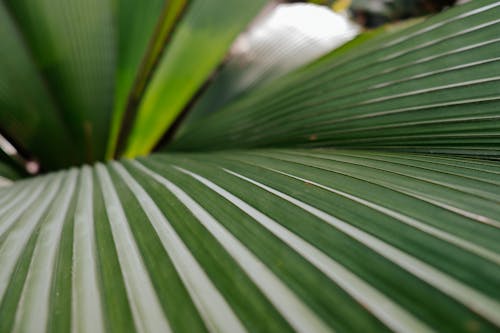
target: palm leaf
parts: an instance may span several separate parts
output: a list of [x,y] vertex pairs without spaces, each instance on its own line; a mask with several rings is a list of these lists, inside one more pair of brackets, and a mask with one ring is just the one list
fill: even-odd
[[175,133],[177,135],[197,120],[217,110],[256,87],[312,62],[352,39],[359,33],[360,27],[341,15],[333,12],[326,7],[300,4],[283,4],[268,7],[245,33],[239,36],[233,45],[227,59],[212,79],[208,86],[198,98],[182,123],[182,127]]
[[113,14],[113,0],[79,0],[75,1],[55,0],[6,0],[5,5],[10,11],[25,39],[26,44],[33,56],[39,70],[44,76],[44,80],[51,94],[52,102],[57,105],[63,122],[72,134],[72,138],[78,147],[85,147],[76,151],[80,154],[79,161],[93,161],[104,157],[106,147],[102,144],[108,140],[112,106],[116,56],[115,48],[116,32]]
[[64,120],[49,91],[43,78],[38,72],[36,61],[26,44],[4,2],[0,6],[0,38],[2,42],[0,61],[0,119],[0,133],[15,138],[17,147],[30,152],[39,158],[44,160],[47,169],[67,166],[78,162],[75,152],[75,144],[65,126]]
[[[172,152],[69,169],[17,181],[0,189],[0,332],[245,332],[319,332],[342,331],[367,332],[494,332],[500,330],[500,194],[500,167],[498,158],[498,58],[496,52],[500,1],[476,0],[402,29],[375,32],[362,37],[307,66],[257,88],[191,128],[169,147],[173,150],[202,150],[208,152]],[[150,75],[136,115],[137,119],[125,153],[146,153],[201,86],[224,55],[226,47],[265,2],[194,1],[185,9],[169,13],[183,19],[169,26],[161,18],[160,2],[151,2],[139,11],[147,18],[143,27],[134,19],[129,28],[125,23],[132,2],[84,1],[57,2],[60,13],[45,0],[0,3],[0,35],[13,50],[0,59],[0,112],[1,128],[15,144],[42,157],[48,169],[103,157],[108,142],[112,152],[117,135],[128,121],[115,113],[111,138],[106,142],[112,111],[125,109],[139,82]],[[141,42],[137,50],[125,47],[123,34],[129,31]],[[18,126],[38,114],[44,127]],[[86,138],[83,119],[96,123],[96,132]],[[151,52],[166,39],[170,41],[162,54]],[[22,88],[9,82],[21,82],[28,93],[20,99]],[[44,111],[34,112],[29,103],[38,103]],[[167,35],[144,38],[159,29]],[[40,60],[55,60],[63,60],[52,67]],[[159,56],[158,68],[145,65]],[[200,54],[210,48],[213,52],[202,60]],[[213,32],[215,39],[206,41],[206,32]],[[51,156],[59,143],[61,156]],[[219,17],[223,8],[233,15]],[[113,89],[116,77],[123,86]],[[112,17],[123,20],[116,27]]]
[[500,168],[494,163],[417,155],[323,150],[258,150],[247,152],[159,155],[144,159],[67,171],[16,184],[9,190],[18,192],[6,199],[2,209],[0,260],[2,280],[0,314],[2,331],[33,330],[46,326],[51,331],[69,331],[72,324],[80,330],[94,332],[135,328],[139,331],[289,331],[323,331],[338,330],[361,331],[408,330],[467,331],[473,329],[492,332],[498,324],[500,258],[498,189]]
[[124,150],[125,138],[130,130],[136,115],[137,105],[140,101],[156,64],[161,57],[164,46],[172,36],[173,32],[189,1],[184,0],[170,1],[166,2],[162,0],[149,1],[138,7],[135,1],[121,0],[118,7],[119,13],[119,61],[116,79],[115,106],[108,150],[108,157],[112,158],[120,150]]
[[142,100],[139,106],[136,121],[130,135],[124,156],[134,156],[148,153],[155,145],[190,100],[221,61],[225,55],[228,48],[239,32],[245,28],[251,20],[267,2],[266,0],[244,1],[196,0],[191,3],[165,51],[165,55],[161,59]]
[[499,46],[498,34],[500,7],[498,2],[486,1],[474,1],[454,8],[443,14],[392,34],[383,34],[337,57],[333,57],[301,75],[295,74],[262,88],[187,130],[172,146],[176,149],[207,149],[297,145],[303,147],[316,147],[327,146],[398,150],[498,156],[498,121],[500,65],[497,51]]

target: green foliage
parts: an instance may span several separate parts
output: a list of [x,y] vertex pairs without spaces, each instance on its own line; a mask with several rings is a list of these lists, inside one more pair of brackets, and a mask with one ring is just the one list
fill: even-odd
[[[51,103],[48,107],[47,115],[55,114],[60,123],[43,124],[45,131],[58,130],[62,127],[71,138],[58,137],[51,149],[65,148],[65,154],[50,153],[49,157],[69,155],[73,152],[78,163],[89,162],[104,158],[110,123],[113,100],[114,79],[116,60],[116,33],[112,8],[112,0],[78,0],[74,1],[58,0],[6,0],[3,7],[7,9],[15,28],[22,36],[18,35],[20,44],[24,46],[31,65],[35,64],[38,75],[33,74],[34,79],[41,77],[43,86],[34,88],[36,94],[43,94]],[[27,104],[17,100],[20,110],[38,113],[38,117],[44,119],[45,105]],[[27,78],[20,83],[19,88],[31,80]],[[24,64],[18,64],[19,70],[24,70]],[[11,76],[21,79],[15,71]],[[17,59],[17,52],[13,51],[11,55]],[[41,129],[41,124],[35,123],[37,129]],[[16,137],[17,129],[12,136]]]
[[127,145],[125,156],[132,157],[148,153],[159,140],[207,78],[222,60],[231,43],[265,4],[266,0],[235,0],[231,1],[217,0],[193,1],[172,37],[171,41],[166,47],[166,53],[159,63],[158,67],[140,104],[136,120]]
[[13,180],[16,179],[21,178],[22,175],[24,175],[24,171],[20,165],[10,156],[6,154],[0,149],[0,177]]
[[277,146],[323,147],[327,146],[355,148],[433,152],[452,152],[457,154],[498,156],[498,125],[500,62],[496,51],[499,47],[497,18],[500,14],[500,7],[496,6],[484,11],[471,11],[471,5],[459,7],[403,30],[379,35],[358,46],[339,53],[337,57],[327,57],[315,66],[265,86],[188,130],[172,146],[176,149],[208,149]]
[[[145,88],[146,83],[150,76],[153,68],[161,54],[163,46],[170,35],[179,16],[185,8],[187,1],[183,0],[166,2],[162,0],[146,1],[141,6],[137,6],[136,1],[128,0],[121,0],[118,7],[119,14],[118,18],[119,22],[119,62],[116,79],[115,100],[112,125],[108,149],[108,157],[113,157],[117,148],[119,136],[128,133],[120,133],[121,124],[125,121],[129,122],[133,120],[135,109]],[[129,130],[128,125],[127,129],[121,128],[122,132]],[[131,120],[123,119],[128,116]]]
[[[486,159],[497,159],[500,124],[498,36],[500,1],[476,0],[410,26],[389,31],[383,29],[357,39],[312,64],[256,88],[205,119],[195,122],[163,152],[145,157],[67,168],[123,151],[130,156],[147,153],[187,105],[222,59],[233,38],[263,6],[265,1],[98,1],[8,0],[0,3],[0,73],[0,129],[17,147],[39,159],[44,170],[66,169],[16,181],[12,185],[0,188],[0,332],[323,332],[338,331],[369,332],[494,332],[500,330],[500,163]],[[13,179],[24,176],[9,156],[0,154],[0,176]]]

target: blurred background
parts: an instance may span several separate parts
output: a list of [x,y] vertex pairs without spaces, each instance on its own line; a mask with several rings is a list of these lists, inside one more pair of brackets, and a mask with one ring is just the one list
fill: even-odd
[[[456,0],[310,0],[309,2],[330,7],[337,12],[345,12],[355,21],[366,28],[374,28],[389,22],[393,22],[406,19],[435,13],[455,4]],[[291,3],[296,2],[305,2],[303,1],[286,1]]]

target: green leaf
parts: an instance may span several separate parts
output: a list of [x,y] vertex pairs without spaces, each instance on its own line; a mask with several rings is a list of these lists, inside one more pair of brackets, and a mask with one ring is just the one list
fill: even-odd
[[2,140],[6,140],[0,136],[0,177],[8,180],[15,180],[20,178],[26,173],[21,164],[13,157],[4,152],[2,145],[3,144]]
[[253,17],[262,9],[267,0],[246,1],[242,0],[229,1],[217,0],[193,0],[187,9],[164,53],[142,99],[138,108],[137,118],[129,138],[124,156],[133,156],[146,154],[151,150],[194,95],[222,60],[227,50],[239,32],[245,28]]
[[[116,46],[116,31],[114,23],[113,0],[5,0],[5,5],[10,11],[19,31],[23,35],[25,47],[32,57],[37,69],[43,76],[43,82],[50,95],[50,102],[57,106],[60,120],[75,142],[78,162],[93,161],[104,158],[109,131],[111,114],[113,107],[113,91],[115,82]],[[15,75],[22,84],[30,84],[30,77]],[[55,127],[52,123],[43,130],[60,130],[61,125]],[[51,117],[50,112],[46,111],[40,118]],[[64,144],[69,141],[59,137],[60,141]],[[59,154],[53,152],[51,155],[54,159]],[[25,67],[20,62],[19,67]],[[52,147],[57,149],[59,144]],[[30,105],[32,113],[34,107]],[[47,142],[46,146],[53,146]],[[44,106],[49,103],[44,101]]]
[[326,7],[300,3],[296,4],[280,4],[276,6],[268,6],[248,30],[241,34],[233,45],[225,62],[211,80],[210,84],[196,100],[195,104],[189,110],[179,129],[175,132],[175,136],[180,135],[192,123],[223,107],[240,96],[262,85],[308,64],[344,44],[355,37],[361,28],[346,17],[335,13]]
[[[318,61],[255,91],[193,128],[172,148],[214,150],[224,147],[289,146],[282,149],[256,149],[164,154],[75,168],[17,181],[0,188],[0,332],[343,332],[496,332],[500,330],[500,166],[499,162],[422,152],[465,154],[498,159],[499,74],[497,50],[500,2],[475,0],[402,30],[366,36]],[[141,95],[142,83],[147,89],[139,107],[138,120],[126,152],[130,156],[147,152],[211,74],[234,37],[263,5],[264,1],[193,0],[179,24],[170,25],[161,18],[155,32],[175,30],[156,71],[152,72],[157,48],[166,39],[147,36],[156,22],[154,10],[160,2],[151,2],[138,11],[147,17],[142,27],[137,21],[126,24],[131,1],[9,0],[0,4],[0,35],[9,48],[0,60],[0,128],[16,145],[60,167],[74,156],[77,163],[104,157],[112,102],[128,104],[131,93]],[[139,43],[136,49],[123,43],[128,30]],[[365,150],[310,149],[323,146],[354,147]],[[89,136],[84,134],[89,118],[98,129]],[[407,150],[412,152],[382,152],[375,149]],[[114,90],[115,78],[124,81]],[[119,130],[127,132],[125,118]]]
[[[130,130],[130,126],[127,122],[134,120],[136,110],[153,69],[160,57],[164,47],[171,35],[188,1],[184,0],[170,1],[161,0],[145,1],[138,7],[136,1],[128,0],[119,0],[118,5],[119,37],[118,46],[118,66],[116,76],[115,102],[110,137],[108,147],[108,157],[112,158],[115,154],[120,135],[125,136]],[[123,145],[124,141],[119,143]]]
[[68,331],[73,327],[81,331],[168,331],[185,332],[210,331],[315,331],[413,331],[492,332],[499,329],[500,293],[500,219],[499,201],[500,167],[497,163],[469,159],[406,154],[321,150],[257,150],[204,154],[170,154],[69,170],[16,183],[0,192],[0,331]]
[[390,34],[381,34],[356,48],[351,49],[336,57],[327,57],[319,65],[282,79],[255,91],[210,117],[199,121],[188,130],[172,145],[172,149],[189,150],[275,146],[323,147],[327,146],[462,154],[498,157],[500,59],[497,51],[500,46],[498,36],[500,9],[499,2],[478,0],[456,7],[416,25]]
[[[1,179],[6,180],[15,180],[21,178],[22,172],[17,168],[12,165],[8,162],[3,161],[1,151],[0,153],[0,178]],[[2,183],[0,179],[0,181],[0,185],[2,185]]]
[[37,158],[44,161],[44,166],[48,169],[67,166],[78,162],[75,152],[75,144],[65,126],[64,120],[61,115],[60,110],[51,96],[43,76],[38,71],[36,60],[26,44],[5,4],[0,2],[0,39],[2,43],[0,51],[0,132],[16,139],[16,144],[24,150],[29,152]]

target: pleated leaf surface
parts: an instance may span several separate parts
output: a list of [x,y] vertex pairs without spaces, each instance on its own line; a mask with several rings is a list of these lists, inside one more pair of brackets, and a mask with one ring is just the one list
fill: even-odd
[[[499,1],[475,0],[401,30],[363,37],[309,66],[260,87],[188,131],[171,148],[204,151],[163,153],[132,160],[122,160],[53,172],[0,187],[0,332],[432,332],[500,332],[500,163],[486,159],[498,159],[498,53]],[[110,113],[98,113],[105,104],[113,102],[114,81],[124,53],[114,54],[115,27],[111,22],[117,1],[56,1],[62,12],[50,11],[49,0],[4,1],[0,33],[21,56],[0,59],[8,74],[0,78],[0,107],[18,99],[21,90],[7,81],[38,73],[26,88],[30,96],[22,101],[41,103],[49,131],[57,120],[69,124],[68,113],[58,113],[61,101],[79,129],[82,114],[96,116],[103,135],[109,129]],[[138,109],[149,108],[155,119],[129,148],[130,155],[146,152],[213,70],[235,33],[243,28],[265,2],[193,1],[175,29]],[[40,68],[40,58],[54,51],[69,62]],[[132,56],[129,85],[145,44]],[[214,3],[238,16],[221,16]],[[144,31],[152,29],[154,17],[152,9]],[[54,82],[69,85],[54,95]],[[98,145],[104,155],[106,139],[83,147]],[[85,150],[74,153],[86,160],[92,152]],[[71,137],[79,145],[81,131],[74,130]],[[208,31],[221,39],[206,41]],[[56,48],[44,48],[46,43],[62,43]],[[199,50],[213,50],[205,59]],[[68,87],[81,79],[82,88]],[[54,143],[52,136],[38,145]],[[70,25],[80,19],[89,24]],[[253,148],[261,146],[284,146],[279,148]]]
[[87,332],[128,331],[148,332],[245,331],[283,332],[288,331],[320,332],[339,331],[408,331],[493,332],[499,329],[500,293],[499,197],[500,167],[495,163],[455,158],[353,151],[309,150],[258,150],[226,153],[158,155],[136,161],[126,161],[75,169],[20,182],[0,190],[0,282],[0,327],[2,332],[14,331]]
[[401,31],[382,34],[335,57],[325,57],[319,65],[278,80],[259,89],[213,115],[194,124],[172,145],[172,149],[187,150],[281,146],[320,147],[329,146],[355,148],[435,152],[498,157],[499,122],[500,60],[499,55],[500,1],[477,0],[454,8]]

